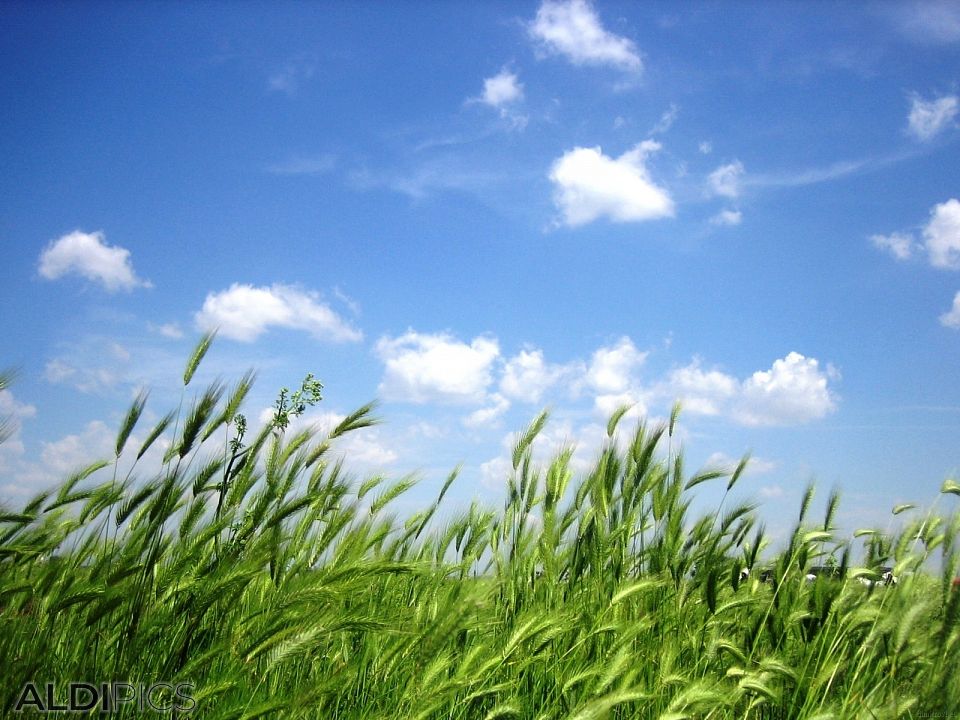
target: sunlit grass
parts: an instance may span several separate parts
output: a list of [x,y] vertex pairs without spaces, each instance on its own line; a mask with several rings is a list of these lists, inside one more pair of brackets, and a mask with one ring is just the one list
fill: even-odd
[[[114,456],[81,469],[56,488],[0,515],[0,699],[6,714],[27,681],[192,682],[199,718],[890,718],[957,717],[960,712],[960,594],[950,587],[957,570],[960,514],[919,514],[893,537],[866,530],[854,538],[838,538],[832,523],[840,499],[831,496],[823,519],[809,516],[813,487],[805,494],[785,548],[774,556],[752,506],[721,504],[714,513],[691,515],[691,494],[700,483],[723,482],[730,492],[744,470],[687,472],[674,440],[679,408],[665,425],[624,426],[622,411],[610,418],[607,443],[588,472],[573,474],[569,448],[541,466],[533,461],[532,444],[549,419],[544,413],[516,438],[503,508],[471,507],[454,514],[442,503],[457,474],[452,472],[435,502],[412,514],[391,512],[395,501],[412,486],[411,478],[354,480],[329,454],[339,438],[376,422],[371,405],[359,409],[328,434],[287,430],[288,420],[319,399],[320,386],[310,376],[299,391],[281,393],[274,420],[250,439],[238,414],[254,377],[246,375],[229,392],[219,383],[194,394],[189,384],[210,343],[206,337],[186,366],[182,407],[159,421],[137,448],[127,447],[146,405],[146,395],[137,397],[118,431]],[[117,472],[121,456],[140,459],[172,429],[172,440],[160,465]],[[806,580],[808,568],[834,558],[846,580]],[[897,587],[864,586],[856,578],[878,579],[881,566],[893,566]],[[960,487],[946,482],[947,500]]]

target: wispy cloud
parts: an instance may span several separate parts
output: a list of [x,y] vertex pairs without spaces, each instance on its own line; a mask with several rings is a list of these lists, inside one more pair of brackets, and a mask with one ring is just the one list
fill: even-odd
[[910,39],[923,44],[946,44],[960,41],[960,6],[953,0],[912,0],[911,2],[893,3],[883,6],[889,13],[896,27]]
[[739,161],[735,161],[717,168],[708,176],[708,186],[711,194],[730,198],[735,198],[739,196],[742,182],[745,172],[743,164]]
[[710,221],[712,225],[723,226],[736,226],[741,224],[742,220],[742,213],[740,210],[728,209],[724,209],[712,217]]
[[924,152],[915,148],[900,151],[886,155],[852,160],[839,161],[826,166],[774,173],[752,173],[743,179],[742,186],[761,189],[768,188],[784,188],[797,187],[832,181],[859,174],[876,171],[917,157]]
[[334,155],[325,154],[313,157],[294,157],[271,165],[266,168],[269,173],[277,175],[318,175],[330,173],[336,167],[336,159]]
[[400,169],[362,169],[351,172],[348,177],[348,182],[357,190],[371,190],[377,188],[386,188],[415,200],[423,200],[437,192],[452,191],[474,191],[498,182],[502,178],[498,174],[472,168],[456,158],[444,157],[424,162],[406,170]]
[[657,123],[649,130],[649,135],[662,134],[668,132],[673,125],[679,115],[679,106],[673,103],[667,109],[661,116]]
[[915,94],[911,101],[911,107],[908,117],[908,132],[919,140],[925,142],[931,140],[948,128],[955,125],[955,119],[960,109],[960,101],[956,95],[945,95],[927,101]]
[[957,292],[953,300],[953,304],[951,309],[943,314],[939,317],[940,323],[946,327],[957,329],[960,329],[960,292]]
[[272,92],[281,92],[291,97],[297,94],[302,84],[315,76],[317,63],[315,58],[303,55],[290,60],[268,78],[268,89]]
[[160,324],[148,323],[147,329],[169,339],[181,339],[184,335],[183,331],[177,322],[172,322]]
[[873,235],[870,239],[873,245],[877,248],[888,253],[896,259],[900,261],[905,261],[911,258],[916,245],[912,235],[903,233],[893,233],[889,235]]

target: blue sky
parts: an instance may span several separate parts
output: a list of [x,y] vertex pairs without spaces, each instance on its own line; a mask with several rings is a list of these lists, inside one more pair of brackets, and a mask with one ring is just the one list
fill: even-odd
[[631,416],[665,417],[675,398],[684,400],[683,441],[691,465],[732,462],[749,449],[756,457],[739,491],[759,501],[771,526],[789,522],[805,483],[841,487],[844,524],[886,524],[894,502],[929,503],[960,464],[960,197],[958,145],[960,5],[953,3],[545,3],[83,4],[5,3],[0,11],[5,37],[0,53],[0,229],[3,339],[0,367],[19,367],[18,383],[0,395],[0,412],[14,417],[16,435],[0,448],[0,494],[12,503],[54,482],[73,467],[109,451],[116,425],[139,387],[151,387],[150,419],[176,406],[183,363],[202,330],[219,326],[219,337],[197,380],[260,370],[247,415],[256,419],[278,390],[312,371],[326,384],[325,399],[305,420],[325,423],[375,397],[386,424],[357,436],[344,448],[357,472],[419,473],[424,481],[407,502],[427,498],[453,465],[464,464],[454,501],[500,499],[510,436],[546,406],[554,413],[540,452],[576,440],[581,467],[593,457],[610,411],[631,402]]

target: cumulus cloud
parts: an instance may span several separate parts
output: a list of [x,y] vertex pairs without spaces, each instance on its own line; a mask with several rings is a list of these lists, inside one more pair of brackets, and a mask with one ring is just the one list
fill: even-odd
[[571,0],[564,2],[546,0],[541,5],[534,20],[529,27],[530,36],[547,52],[564,56],[575,65],[607,65],[627,71],[638,73],[642,70],[642,62],[635,45],[631,40],[611,33],[604,28],[590,3],[585,0]]
[[696,360],[688,366],[676,369],[670,372],[666,381],[670,392],[681,400],[686,411],[694,414],[709,415],[719,415],[726,404],[739,392],[739,384],[735,378],[716,370],[703,370],[700,366],[700,361]]
[[724,209],[719,213],[712,217],[710,222],[715,225],[724,226],[738,226],[742,221],[742,214],[740,210]]
[[708,181],[709,188],[712,194],[731,198],[735,198],[739,196],[740,192],[740,182],[744,174],[744,167],[740,161],[736,161],[716,168],[709,176]]
[[931,210],[931,217],[923,232],[925,246],[928,252],[930,263],[935,267],[949,269],[960,269],[960,200],[952,199],[937,205]]
[[0,417],[10,417],[16,420],[33,417],[37,414],[35,406],[17,401],[12,391],[4,389],[0,391]]
[[546,363],[542,350],[534,349],[532,350],[523,350],[505,363],[500,383],[500,392],[506,397],[528,403],[538,403],[545,392],[571,371],[569,367]]
[[[573,451],[569,466],[570,471],[575,474],[586,472],[593,464],[601,448],[608,441],[605,424],[589,423],[575,427],[569,422],[558,422],[550,421],[533,442],[533,462],[537,465],[544,466],[553,460],[559,452],[570,447]],[[481,484],[492,490],[500,490],[506,486],[508,477],[513,473],[511,455],[519,434],[515,433],[507,433],[501,440],[501,454],[479,465]]]
[[585,378],[587,385],[599,394],[616,394],[626,392],[634,383],[634,373],[644,362],[648,353],[638,350],[630,338],[624,336],[612,346],[601,347],[593,353]]
[[925,100],[918,96],[912,98],[910,112],[908,116],[908,131],[918,139],[922,141],[929,141],[952,124],[957,115],[960,104],[956,95],[948,95],[929,100]]
[[874,246],[881,250],[889,253],[896,259],[902,261],[909,260],[912,256],[915,245],[914,239],[910,234],[900,233],[893,233],[889,235],[873,235],[870,239]]
[[111,460],[114,454],[116,435],[104,422],[96,420],[87,424],[82,432],[68,435],[54,442],[46,442],[42,443],[41,459],[44,467],[56,477],[61,478],[83,466],[100,459]]
[[645,399],[639,391],[633,390],[620,393],[599,394],[594,399],[594,410],[601,419],[609,419],[620,407],[629,406],[629,410],[622,416],[629,420],[643,418],[648,414],[648,408]]
[[477,337],[469,345],[447,334],[421,334],[411,330],[397,338],[383,337],[377,342],[376,353],[385,364],[385,372],[379,388],[380,393],[388,399],[419,403],[435,401],[453,403],[482,403],[493,378],[494,364],[500,355],[499,346],[495,338]]
[[302,330],[321,340],[336,342],[353,342],[362,340],[362,333],[344,320],[326,304],[321,301],[318,293],[283,284],[258,287],[247,284],[234,283],[225,291],[208,293],[200,311],[195,314],[195,323],[200,330],[219,329],[220,336],[244,342],[251,342],[272,327]]
[[829,367],[824,371],[820,369],[818,360],[806,357],[796,352],[791,352],[784,358],[776,360],[769,370],[756,372],[742,384],[740,400],[734,414],[735,419],[744,425],[757,426],[799,424],[822,418],[836,409],[836,397],[829,387],[830,377],[837,377],[836,371]]
[[56,280],[67,275],[78,275],[88,280],[102,284],[108,292],[129,291],[138,287],[149,287],[150,283],[137,277],[130,259],[130,251],[122,247],[108,245],[102,232],[87,233],[77,230],[52,241],[42,252],[39,259],[39,273],[45,279]]
[[[382,435],[380,428],[362,428],[336,439],[333,449],[335,455],[348,459],[351,468],[369,471],[381,469],[395,463],[399,458],[399,454]],[[310,413],[295,419],[288,430],[294,432],[307,427],[314,427],[319,434],[328,434],[344,420],[347,415],[332,411],[320,411]],[[273,418],[274,408],[267,408],[261,415],[261,421],[266,422]]]
[[506,411],[510,408],[511,404],[509,400],[499,393],[493,393],[489,400],[490,404],[475,411],[469,414],[463,421],[466,426],[475,428],[489,425],[498,421]]
[[579,226],[605,216],[615,222],[642,221],[674,216],[674,204],[667,191],[654,183],[645,162],[650,154],[660,149],[660,144],[648,139],[616,159],[604,155],[600,147],[589,148],[577,147],[567,152],[554,162],[549,177],[555,187],[555,202],[568,226]]
[[960,329],[960,291],[954,297],[952,308],[948,311],[939,316],[940,323],[946,327],[957,329]]
[[654,390],[659,397],[680,399],[687,413],[711,416],[727,416],[743,426],[772,426],[802,424],[825,416],[836,409],[837,399],[828,382],[838,378],[838,373],[831,367],[821,371],[818,360],[791,351],[786,357],[776,360],[770,369],[755,372],[743,381],[719,370],[704,370],[699,359],[687,366],[673,370]]
[[522,100],[524,95],[523,88],[516,74],[504,68],[499,74],[484,80],[484,90],[480,100],[487,105],[498,108]]

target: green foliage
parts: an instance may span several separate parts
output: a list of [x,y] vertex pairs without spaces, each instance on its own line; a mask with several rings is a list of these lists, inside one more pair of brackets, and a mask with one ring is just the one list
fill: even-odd
[[[960,662],[960,595],[949,583],[958,567],[959,512],[944,518],[928,514],[896,536],[862,530],[849,540],[834,535],[839,496],[831,494],[824,517],[808,523],[813,487],[803,497],[798,523],[780,554],[761,559],[769,540],[747,501],[722,509],[750,456],[731,471],[708,469],[689,475],[672,444],[679,405],[663,426],[637,425],[631,437],[617,437],[621,410],[610,420],[608,440],[591,468],[574,475],[569,446],[539,468],[531,447],[548,420],[544,412],[517,438],[500,511],[474,503],[456,513],[440,507],[458,471],[452,472],[420,511],[397,512],[398,500],[414,486],[413,477],[353,479],[328,454],[341,438],[375,424],[372,404],[360,408],[324,437],[309,429],[287,436],[289,421],[320,400],[321,385],[309,374],[297,392],[280,391],[273,420],[246,443],[247,423],[240,409],[254,377],[247,373],[228,395],[217,382],[198,395],[184,414],[168,414],[151,431],[136,458],[173,427],[166,462],[118,483],[114,469],[148,398],[139,395],[118,432],[112,477],[106,460],[79,469],[56,489],[0,514],[0,713],[6,713],[26,681],[110,680],[191,682],[202,718],[651,718],[917,718],[960,714],[955,670]],[[691,513],[691,490],[716,477],[728,481],[719,508],[698,518]],[[901,577],[898,586],[865,585],[893,563]],[[846,572],[851,546],[862,542],[866,566]],[[807,581],[809,566],[826,564],[838,575]],[[188,364],[187,384],[210,343],[205,338]],[[942,578],[928,577],[923,569],[940,561]]]
[[274,426],[281,432],[286,430],[291,419],[303,414],[307,407],[315,405],[322,400],[322,383],[315,379],[313,375],[308,373],[302,382],[301,388],[291,393],[289,389],[285,387],[281,389],[275,404],[273,422]]

